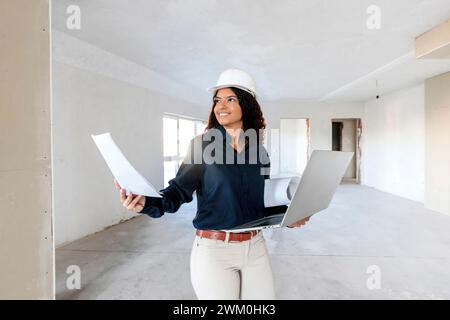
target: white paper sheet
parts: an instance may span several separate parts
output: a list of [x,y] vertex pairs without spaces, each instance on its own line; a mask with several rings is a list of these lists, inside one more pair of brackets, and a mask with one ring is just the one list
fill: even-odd
[[98,135],[91,135],[93,139],[114,177],[123,189],[125,189],[127,194],[131,193],[139,195],[143,195],[153,197],[161,197],[153,185],[142,176],[129,162],[115,143],[109,133],[105,133]]
[[299,184],[300,178],[296,176],[292,177],[267,179],[265,181],[264,200],[265,207],[268,207],[284,205],[288,205],[294,194]]

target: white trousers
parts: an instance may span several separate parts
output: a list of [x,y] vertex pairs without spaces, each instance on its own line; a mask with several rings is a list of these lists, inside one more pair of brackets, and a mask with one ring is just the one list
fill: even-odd
[[236,242],[227,242],[219,240],[214,240],[197,236],[195,237],[190,259],[190,263],[191,281],[198,299],[223,300],[275,299],[273,278],[270,260],[264,238],[261,232],[248,241]]

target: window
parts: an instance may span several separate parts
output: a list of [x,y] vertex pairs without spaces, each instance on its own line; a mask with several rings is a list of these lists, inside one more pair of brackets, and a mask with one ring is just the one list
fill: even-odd
[[186,154],[191,140],[196,136],[203,133],[206,127],[206,122],[201,120],[192,119],[173,115],[165,115],[163,118],[163,135],[164,169],[164,187],[168,186],[168,181],[175,177],[180,165]]

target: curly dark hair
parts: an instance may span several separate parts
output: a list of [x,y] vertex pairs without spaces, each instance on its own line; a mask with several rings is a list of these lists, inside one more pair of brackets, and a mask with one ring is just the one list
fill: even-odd
[[[243,128],[244,132],[249,129],[253,129],[256,130],[258,136],[258,140],[262,142],[264,138],[260,129],[265,129],[266,125],[264,117],[260,106],[258,102],[254,96],[250,93],[244,90],[234,87],[229,87],[237,96],[242,113]],[[216,128],[220,125],[215,115],[214,111],[215,103],[213,102],[212,108],[210,113],[206,130]],[[217,89],[212,99],[216,97],[218,91]]]

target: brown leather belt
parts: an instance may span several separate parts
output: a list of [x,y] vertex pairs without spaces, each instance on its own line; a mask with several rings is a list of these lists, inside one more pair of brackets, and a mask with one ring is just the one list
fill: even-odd
[[196,231],[196,235],[200,237],[205,238],[216,240],[226,241],[227,239],[227,232],[229,235],[228,241],[236,241],[240,242],[249,240],[260,232],[260,230],[250,230],[252,231],[238,233],[221,231],[213,230],[201,230],[197,229]]

